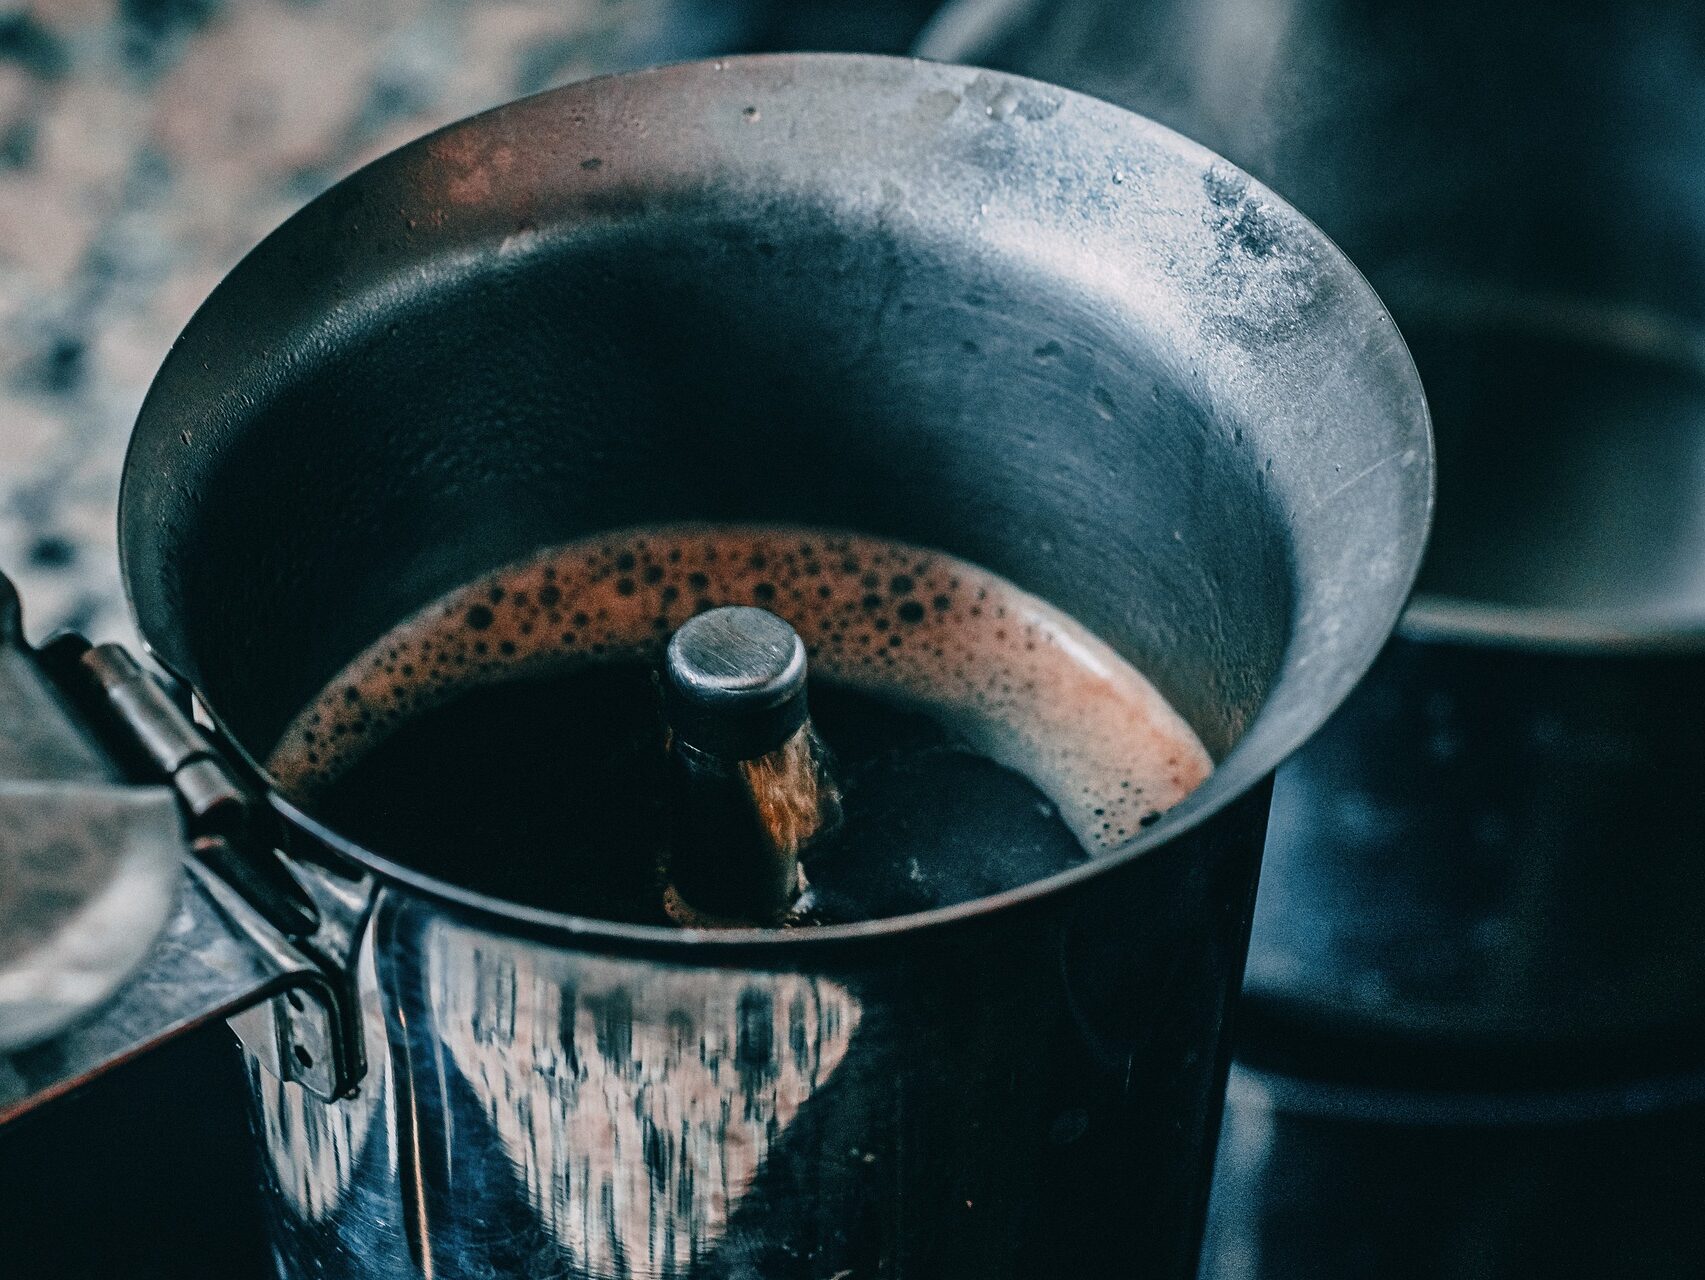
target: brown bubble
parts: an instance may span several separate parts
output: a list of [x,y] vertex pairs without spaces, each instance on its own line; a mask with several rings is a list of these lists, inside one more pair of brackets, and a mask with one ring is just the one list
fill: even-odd
[[[470,583],[402,622],[356,657],[286,732],[268,765],[287,790],[306,791],[335,778],[397,724],[468,689],[521,674],[539,676],[610,658],[656,660],[673,626],[685,619],[684,593],[698,612],[727,603],[758,603],[788,618],[811,651],[813,675],[897,697],[952,724],[969,745],[1031,777],[1090,848],[1109,847],[1154,821],[1209,773],[1211,764],[1192,733],[1138,672],[1064,614],[974,565],[916,547],[818,530],[751,527],[655,527],[558,547]],[[665,572],[662,563],[692,565],[689,572]],[[550,627],[534,624],[557,607]]]

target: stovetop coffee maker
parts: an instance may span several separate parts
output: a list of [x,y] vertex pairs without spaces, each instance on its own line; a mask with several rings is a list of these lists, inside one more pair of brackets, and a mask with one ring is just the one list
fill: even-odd
[[[1226,162],[1138,116],[1029,80],[898,59],[790,55],[689,65],[575,85],[457,124],[382,159],[317,199],[256,249],[213,294],[176,344],[144,404],[126,465],[120,512],[122,566],[138,624],[168,683],[113,646],[24,642],[15,595],[4,601],[0,762],[0,1112],[16,1117],[176,1032],[228,1017],[245,1043],[282,1276],[798,1276],[1190,1274],[1196,1252],[1273,768],[1330,715],[1382,646],[1416,572],[1432,499],[1425,403],[1401,339],[1363,279],[1310,224]],[[593,655],[559,576],[602,555],[613,601],[657,589],[656,644],[716,606],[763,604],[812,640],[810,661],[889,672],[982,573],[1070,618],[1048,634],[1100,675],[1128,661],[1198,739],[1213,770],[1172,808],[1113,810],[1081,859],[932,898],[934,844],[971,864],[1015,844],[984,813],[970,842],[943,835],[901,868],[921,894],[855,918],[663,922],[564,910],[503,875],[513,848],[474,837],[428,867],[278,780],[281,742],[308,754],[392,716],[380,697],[419,656],[411,621],[459,609],[458,668],[485,670],[540,640]],[[911,549],[848,608],[871,623],[808,632],[807,593],[744,577],[754,599],[715,598],[715,572],[685,562],[755,531],[798,530],[799,572],[863,538]],[[728,742],[681,692],[716,701],[750,675],[718,640],[677,680],[671,745]],[[798,693],[791,639],[746,609],[732,650],[774,661],[763,682]],[[615,549],[634,529],[697,529],[682,561]],[[778,695],[763,731],[794,742],[805,712]],[[567,703],[556,723],[565,742],[604,724]],[[941,785],[915,791],[914,815],[963,798]],[[548,810],[576,793],[572,780],[522,799]],[[477,788],[444,807],[445,822],[480,814]],[[1013,643],[1001,619],[983,618],[986,643]],[[1032,699],[1055,718],[1096,705]]]

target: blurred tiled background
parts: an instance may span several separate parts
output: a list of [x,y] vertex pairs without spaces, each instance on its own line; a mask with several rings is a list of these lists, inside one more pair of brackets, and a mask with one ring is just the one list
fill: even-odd
[[361,163],[432,127],[511,98],[598,72],[677,58],[756,48],[904,49],[932,7],[928,0],[402,0],[54,0],[10,9],[0,0],[0,564],[22,591],[31,637],[72,626],[98,639],[133,639],[116,573],[115,504],[125,438],[153,372],[190,313],[245,251],[300,204]]

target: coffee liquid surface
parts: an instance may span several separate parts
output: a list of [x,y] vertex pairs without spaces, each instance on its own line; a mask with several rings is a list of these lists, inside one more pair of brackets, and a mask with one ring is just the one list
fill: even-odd
[[1213,768],[1196,735],[1140,673],[1071,618],[984,569],[937,552],[886,540],[802,528],[690,525],[608,534],[547,550],[454,591],[398,625],[355,659],[289,726],[267,763],[282,788],[343,831],[394,860],[499,897],[601,917],[659,923],[669,827],[662,716],[654,675],[669,635],[694,613],[723,604],[756,604],[787,618],[808,645],[812,721],[834,754],[845,814],[840,829],[806,851],[810,916],[823,921],[877,918],[966,900],[1035,880],[1121,844],[1189,793]]

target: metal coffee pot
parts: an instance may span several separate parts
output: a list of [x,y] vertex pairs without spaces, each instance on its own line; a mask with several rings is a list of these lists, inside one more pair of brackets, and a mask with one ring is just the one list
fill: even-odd
[[[1185,1275],[1193,1270],[1273,769],[1331,714],[1385,642],[1419,562],[1431,501],[1431,444],[1419,382],[1389,318],[1350,263],[1285,204],[1206,150],[1127,112],[1030,80],[897,59],[793,55],[696,64],[584,83],[502,108],[415,142],[332,188],[265,241],[218,288],[172,349],[136,424],[120,505],[122,563],[139,628],[184,697],[170,696],[122,652],[62,639],[31,650],[6,611],[5,906],[0,1104],[15,1115],[180,1029],[232,1015],[247,1047],[282,1275],[793,1276]],[[679,519],[801,522],[901,538],[969,558],[1067,610],[1133,660],[1197,729],[1218,769],[1190,799],[1110,855],[995,897],[899,918],[799,930],[674,930],[570,917],[486,897],[362,849],[270,789],[258,765],[292,715],[374,636],[450,588],[540,547],[604,529]]]

